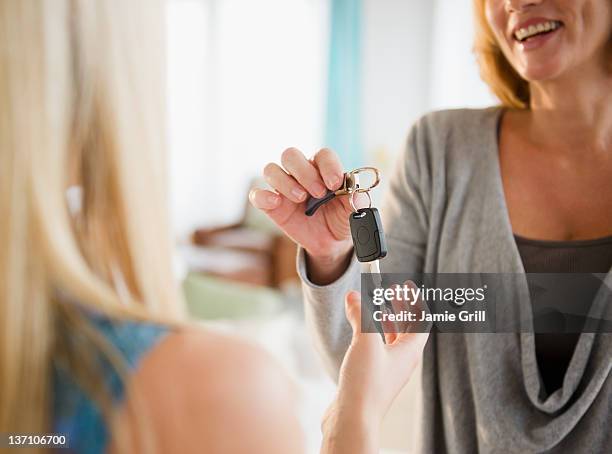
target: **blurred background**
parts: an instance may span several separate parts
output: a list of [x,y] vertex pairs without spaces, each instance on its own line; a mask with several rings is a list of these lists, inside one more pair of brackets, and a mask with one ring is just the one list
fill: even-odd
[[[170,139],[171,212],[177,247],[176,263],[191,313],[205,324],[254,339],[273,352],[299,385],[309,452],[318,452],[320,419],[334,392],[334,386],[323,370],[304,327],[300,289],[295,272],[295,246],[285,238],[259,213],[248,206],[247,195],[268,162],[278,161],[283,150],[294,145],[309,157],[325,145],[338,152],[346,169],[372,164],[382,170],[383,180],[402,147],[412,122],[431,110],[462,107],[483,107],[496,103],[479,77],[473,49],[472,0],[167,0],[167,72]],[[411,383],[385,420],[383,446],[390,452],[409,452],[415,417],[415,384]],[[373,193],[376,202],[384,192],[384,186]]]

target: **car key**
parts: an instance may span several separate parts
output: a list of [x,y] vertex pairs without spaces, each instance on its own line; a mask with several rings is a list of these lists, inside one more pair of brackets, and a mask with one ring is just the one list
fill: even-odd
[[385,257],[387,253],[387,249],[379,213],[377,209],[369,207],[360,209],[355,212],[351,213],[349,220],[350,228],[357,259],[361,262],[373,262]]
[[[376,208],[369,207],[356,210],[350,215],[349,222],[356,258],[363,263],[369,263],[371,276],[375,287],[382,288],[382,278],[380,273],[379,260],[385,257],[387,253],[387,248],[379,212]],[[382,325],[377,321],[373,321],[384,342],[386,342]],[[388,308],[384,305],[379,308],[385,313]]]

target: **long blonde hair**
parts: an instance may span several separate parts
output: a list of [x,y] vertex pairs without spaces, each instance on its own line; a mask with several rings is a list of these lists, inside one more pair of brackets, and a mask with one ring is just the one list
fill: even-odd
[[[183,313],[171,270],[171,240],[167,218],[164,114],[163,4],[150,0],[53,0],[0,0],[0,427],[0,433],[48,432],[52,358],[63,353],[57,326],[58,319],[69,320],[64,325],[85,335],[92,330],[81,315],[83,306],[114,318],[178,320]],[[77,223],[73,221],[67,208],[65,193],[72,177],[83,187],[83,208]],[[112,280],[117,271],[124,279],[128,292],[119,292]],[[65,304],[67,298],[79,304]]]

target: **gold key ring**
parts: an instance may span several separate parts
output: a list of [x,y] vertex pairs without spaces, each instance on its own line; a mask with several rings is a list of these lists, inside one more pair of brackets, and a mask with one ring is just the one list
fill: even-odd
[[[335,196],[348,195],[354,192],[367,192],[377,186],[380,182],[380,173],[378,169],[373,167],[362,167],[349,172],[344,173],[343,185],[339,189],[335,191]],[[358,175],[367,172],[372,172],[375,177],[374,182],[370,186],[362,188],[359,184],[359,177]]]
[[[380,182],[380,173],[378,169],[374,167],[363,167],[344,173],[343,181],[341,187],[334,191],[328,191],[325,196],[318,198],[311,197],[306,202],[305,215],[312,216],[318,208],[331,200],[335,197],[349,195],[349,201],[354,213],[358,211],[354,203],[354,193],[366,193],[369,200],[369,209],[372,205],[372,200],[369,191],[377,186]],[[366,187],[361,187],[359,181],[359,175],[368,172],[372,173],[374,177],[374,181]]]
[[[352,188],[348,190],[349,193],[356,192],[366,193],[377,186],[380,182],[380,172],[377,168],[373,167],[362,167],[352,171],[347,174],[349,181],[352,181]],[[359,187],[358,180],[358,174],[369,172],[374,173],[375,179],[373,183],[369,187],[363,188]]]
[[359,212],[354,203],[354,197],[356,193],[361,192],[365,193],[368,196],[369,202],[368,208],[371,208],[372,204],[372,200],[368,188],[368,190],[363,191],[359,191],[355,190],[349,194],[349,202],[351,207],[355,213]]

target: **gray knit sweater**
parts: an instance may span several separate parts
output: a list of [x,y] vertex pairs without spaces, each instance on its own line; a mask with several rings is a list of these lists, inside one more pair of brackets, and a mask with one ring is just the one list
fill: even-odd
[[[561,388],[547,396],[541,382],[535,355],[534,335],[529,333],[481,334],[439,333],[430,337],[424,353],[422,383],[422,419],[419,423],[419,453],[533,453],[538,452],[597,453],[612,452],[612,334],[582,333]],[[502,187],[498,154],[498,133],[501,108],[479,110],[455,110],[428,114],[415,124],[409,136],[406,149],[390,180],[390,189],[381,210],[388,243],[388,255],[381,263],[382,272],[427,272],[523,273],[524,269],[513,236]],[[317,286],[307,280],[303,250],[298,253],[298,270],[303,281],[307,319],[322,355],[332,375],[336,375],[352,334],[343,312],[343,295],[350,289],[360,289],[360,265],[354,258],[345,274],[331,285]],[[612,301],[607,301],[602,307],[607,319],[611,319]],[[511,317],[523,308],[506,308],[503,317]],[[606,278],[607,287],[612,287],[612,269]]]

